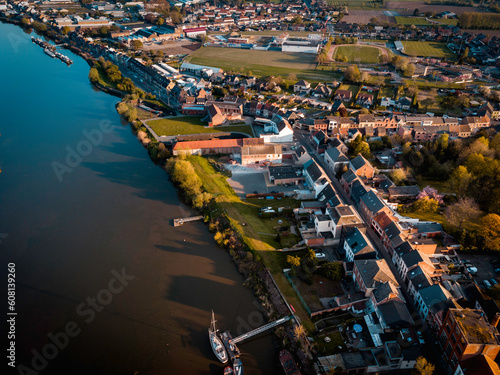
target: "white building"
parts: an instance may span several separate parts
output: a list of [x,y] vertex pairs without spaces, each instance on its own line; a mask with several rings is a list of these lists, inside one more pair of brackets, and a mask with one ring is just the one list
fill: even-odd
[[319,51],[320,44],[318,40],[302,39],[295,39],[291,40],[289,39],[282,43],[282,51],[285,52],[315,53],[316,55]]

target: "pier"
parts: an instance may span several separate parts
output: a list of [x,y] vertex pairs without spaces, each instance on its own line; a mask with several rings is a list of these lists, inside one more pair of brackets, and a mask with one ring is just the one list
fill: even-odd
[[188,222],[200,220],[204,219],[203,218],[203,216],[193,216],[195,217],[182,218],[174,219],[173,222],[174,227],[177,227],[182,225],[183,223]]
[[251,331],[237,337],[233,339],[229,340],[229,343],[234,344],[236,344],[245,340],[251,337],[261,333],[272,328],[273,328],[290,320],[294,317],[292,315],[277,320],[273,322],[267,324]]

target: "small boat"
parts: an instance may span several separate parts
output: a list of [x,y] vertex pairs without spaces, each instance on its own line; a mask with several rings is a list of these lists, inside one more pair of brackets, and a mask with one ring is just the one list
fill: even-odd
[[286,375],[299,375],[301,374],[297,367],[297,366],[293,357],[289,351],[287,350],[282,350],[280,353],[279,359],[282,366],[284,370]]
[[55,58],[56,57],[54,53],[50,50],[48,48],[44,48],[44,53],[53,58]]
[[224,375],[232,375],[234,374],[233,369],[231,366],[228,366],[224,368]]
[[242,361],[238,358],[236,358],[233,363],[234,374],[237,375],[243,375],[243,366]]
[[228,355],[221,340],[217,334],[218,330],[216,328],[215,324],[215,320],[213,310],[212,312],[212,319],[210,328],[208,329],[209,335],[210,344],[215,355],[222,363],[226,363],[228,360]]

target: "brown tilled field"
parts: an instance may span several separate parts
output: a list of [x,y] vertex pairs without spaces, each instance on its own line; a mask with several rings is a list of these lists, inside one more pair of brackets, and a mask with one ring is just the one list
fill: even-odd
[[190,54],[197,50],[201,47],[201,43],[184,42],[176,43],[171,43],[158,45],[158,44],[153,43],[150,45],[144,45],[143,49],[147,51],[152,49],[158,51],[156,50],[161,50],[164,54],[169,55],[179,55]]
[[386,16],[383,11],[377,10],[349,10],[349,15],[345,15],[342,19],[342,22],[350,23],[367,24],[369,23],[371,18],[375,17],[379,19],[379,21],[384,22],[395,23],[395,18],[391,16]]

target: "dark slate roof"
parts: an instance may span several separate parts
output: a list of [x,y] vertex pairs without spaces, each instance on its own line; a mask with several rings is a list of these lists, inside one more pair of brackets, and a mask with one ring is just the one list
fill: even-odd
[[399,254],[400,257],[409,252],[413,251],[413,247],[411,246],[410,242],[406,241],[400,245],[396,247],[394,251],[398,254]]
[[361,155],[358,155],[358,156],[351,160],[351,164],[355,171],[367,164],[371,166],[369,162]]
[[300,145],[300,146],[297,147],[295,151],[298,157],[301,157],[304,153],[305,155],[306,151],[304,147]]
[[377,195],[371,190],[370,190],[360,198],[360,202],[361,201],[365,204],[369,211],[376,213],[386,206],[384,204]]
[[333,207],[335,207],[341,204],[341,202],[334,189],[332,185],[328,184],[319,194],[318,196],[318,200],[326,203]]
[[302,86],[309,86],[310,84],[310,83],[304,80],[301,80],[297,82],[293,85]]
[[370,246],[366,237],[356,226],[353,231],[349,234],[345,241],[347,242],[352,251],[354,255],[372,253],[376,251]]
[[425,288],[424,288],[419,292],[424,301],[425,304],[429,307],[438,303],[446,301],[448,297],[444,292],[442,286],[439,284],[434,284],[429,287]]
[[315,160],[312,159],[303,165],[306,172],[310,177],[313,182],[317,181],[322,175],[322,173],[318,165]]
[[379,187],[379,188],[384,189],[386,189],[392,186],[394,186],[394,183],[388,178],[380,182]]
[[402,256],[402,259],[408,269],[409,268],[423,261],[423,259],[419,251],[412,251],[408,253],[407,253]]
[[280,132],[284,129],[288,127],[289,128],[291,128],[290,125],[287,120],[283,119],[277,123],[277,126],[279,132]]
[[353,180],[357,178],[356,174],[350,169],[349,170],[345,172],[342,176],[342,177],[348,184],[352,182]]
[[429,281],[425,274],[422,270],[421,267],[416,267],[416,268],[408,272],[408,277],[417,291],[428,287],[432,285],[432,282]]
[[332,162],[337,162],[340,156],[342,155],[346,156],[344,154],[340,152],[341,151],[336,148],[332,148],[328,149],[324,152],[334,161]]
[[360,199],[363,195],[367,193],[367,190],[364,184],[358,179],[356,179],[353,183],[351,189],[351,198],[356,204],[359,203]]
[[378,303],[384,300],[390,296],[393,293],[397,295],[398,294],[397,287],[392,284],[391,282],[387,282],[380,285],[373,291],[373,295],[375,299]]
[[393,221],[385,228],[385,232],[389,239],[392,239],[402,233],[396,222]]
[[397,301],[390,301],[378,306],[378,310],[384,321],[389,327],[394,328],[402,328],[410,326],[414,324],[414,322],[405,304]]
[[354,260],[355,265],[358,269],[363,280],[365,284],[368,288],[374,288],[381,284],[389,281],[392,282],[396,285],[398,284],[394,276],[387,263],[384,259],[374,260],[373,258],[369,260]]

